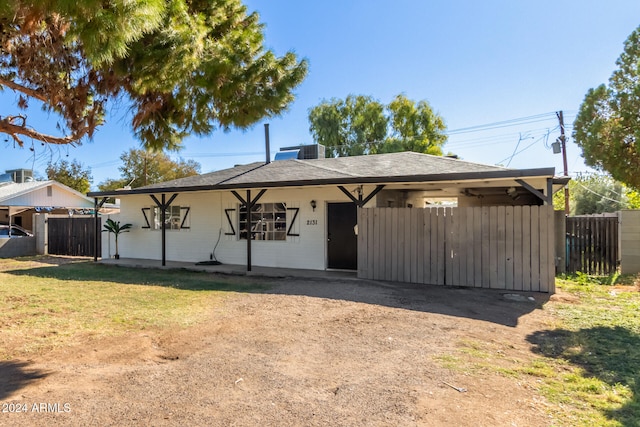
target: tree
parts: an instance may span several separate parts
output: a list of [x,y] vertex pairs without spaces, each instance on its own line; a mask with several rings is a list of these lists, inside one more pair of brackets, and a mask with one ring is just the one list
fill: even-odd
[[129,223],[120,225],[120,221],[114,221],[110,218],[108,218],[105,223],[103,232],[113,233],[115,238],[115,258],[118,259],[120,258],[119,253],[118,241],[119,235],[125,232],[129,232],[133,225]]
[[398,95],[388,106],[392,134],[381,148],[379,152],[389,152],[410,151],[435,155],[442,155],[442,147],[447,140],[445,132],[446,126],[442,118],[434,112],[428,103],[423,100],[416,103],[410,100],[403,95]]
[[350,95],[344,100],[337,99],[325,100],[309,110],[310,131],[315,141],[327,147],[329,156],[345,156],[406,151],[413,151],[438,155],[442,155],[442,145],[446,142],[447,138],[444,132],[446,127],[442,118],[434,112],[426,101],[415,102],[400,94],[386,106],[368,96]]
[[100,191],[107,191],[122,188],[126,185],[130,185],[133,188],[195,175],[200,174],[200,165],[197,161],[179,159],[178,161],[174,161],[168,156],[162,152],[156,153],[138,149],[131,149],[119,156],[123,163],[119,168],[121,175],[121,179],[110,179],[101,183],[99,186]]
[[[570,215],[580,215],[606,213],[618,211],[622,209],[635,208],[637,205],[637,201],[632,200],[637,198],[637,193],[631,189],[627,188],[621,183],[606,175],[590,175],[586,176],[580,176],[574,179],[569,182],[570,198]],[[556,209],[564,210],[564,191],[559,191],[554,196],[554,205]]]
[[637,172],[640,168],[640,96],[640,26],[626,40],[623,52],[616,62],[618,67],[609,80],[608,86],[602,85],[588,91],[574,123],[573,139],[582,149],[586,164],[595,168],[606,171],[615,179],[640,190],[640,176]]
[[327,147],[332,156],[350,156],[377,153],[379,146],[387,136],[388,119],[384,114],[384,106],[379,102],[368,96],[350,95],[344,100],[334,99],[327,101],[322,100],[321,104],[310,109],[309,114],[310,130],[316,142]]
[[90,185],[93,179],[91,175],[90,168],[84,169],[81,163],[74,159],[71,163],[65,160],[60,161],[56,163],[49,163],[46,169],[46,173],[49,180],[54,180],[63,184],[83,194],[85,194],[90,191]]
[[[208,136],[216,129],[245,128],[264,118],[282,114],[294,98],[292,91],[305,77],[308,63],[290,52],[281,57],[264,48],[263,28],[256,13],[249,14],[240,0],[87,0],[77,1],[55,0],[13,0],[0,3],[0,90],[8,89],[16,93],[18,110],[0,115],[0,133],[5,133],[21,147],[25,137],[51,144],[80,144],[83,139],[92,137],[97,127],[103,124],[109,100],[129,106],[133,132],[147,149],[178,149],[186,135]],[[59,136],[44,130],[36,130],[28,116],[30,104],[37,104],[58,117]]]

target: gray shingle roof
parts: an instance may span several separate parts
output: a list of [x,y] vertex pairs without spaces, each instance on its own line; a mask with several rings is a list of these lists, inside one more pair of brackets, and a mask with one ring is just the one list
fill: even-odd
[[[213,189],[247,188],[358,183],[409,182],[431,180],[460,179],[478,179],[482,177],[498,177],[521,176],[524,171],[476,163],[444,157],[409,152],[387,154],[304,160],[287,160],[275,161],[268,164],[254,163],[223,170],[151,185],[128,191],[117,192],[121,194],[150,193],[155,190],[186,191]],[[553,168],[531,170],[525,175],[553,175]],[[90,196],[114,195],[114,192],[104,193],[89,193]]]

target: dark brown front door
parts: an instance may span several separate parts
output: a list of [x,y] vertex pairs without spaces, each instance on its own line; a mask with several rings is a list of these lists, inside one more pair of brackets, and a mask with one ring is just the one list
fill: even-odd
[[353,202],[346,203],[328,203],[328,242],[327,246],[328,254],[328,268],[357,270],[357,238],[354,228],[357,223],[357,207]]

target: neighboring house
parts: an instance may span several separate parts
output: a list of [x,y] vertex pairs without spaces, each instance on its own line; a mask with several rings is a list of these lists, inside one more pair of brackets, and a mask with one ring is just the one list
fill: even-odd
[[[45,225],[45,218],[60,218],[63,222],[71,218],[85,217],[90,221],[94,211],[94,200],[56,181],[33,181],[29,170],[16,170],[0,176],[0,225],[5,226],[6,235],[0,236],[0,257],[10,257],[32,255],[39,253],[48,253],[48,245],[51,229]],[[105,206],[104,213],[118,211],[117,207],[112,205]],[[25,230],[29,233],[13,233],[19,227]],[[85,239],[89,236],[81,235],[78,239]],[[24,180],[23,182],[14,182],[13,179]],[[40,218],[36,223],[34,218]],[[33,234],[25,237],[24,234]]]
[[28,230],[33,230],[33,213],[65,214],[74,213],[92,213],[94,206],[93,200],[78,192],[56,181],[29,181],[20,183],[10,182],[0,183],[0,223],[7,224],[16,224]]
[[[399,153],[335,158],[277,160],[269,163],[256,163],[129,190],[88,193],[98,201],[114,196],[120,198],[121,213],[116,220],[133,224],[133,229],[120,242],[120,258],[134,258],[177,261],[196,262],[209,260],[213,256],[222,263],[274,267],[322,270],[358,268],[357,239],[357,208],[425,208],[444,201],[455,202],[460,207],[539,205],[551,204],[552,193],[563,187],[567,179],[554,178],[555,168],[517,170],[410,152]],[[108,254],[108,248],[103,244],[103,254]]]

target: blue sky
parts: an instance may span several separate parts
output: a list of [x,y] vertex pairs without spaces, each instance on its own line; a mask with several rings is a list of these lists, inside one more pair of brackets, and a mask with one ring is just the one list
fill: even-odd
[[[636,0],[538,0],[534,1],[410,0],[326,0],[322,2],[283,0],[244,0],[250,11],[257,10],[266,28],[266,45],[280,55],[291,49],[310,62],[309,76],[296,91],[296,100],[282,117],[269,119],[272,157],[279,147],[312,143],[307,117],[309,109],[325,99],[345,97],[349,94],[369,95],[385,104],[400,92],[414,100],[427,100],[444,119],[451,134],[445,149],[469,161],[520,168],[555,167],[558,175],[562,173],[562,157],[553,154],[549,146],[559,135],[556,111],[563,110],[568,133],[587,89],[608,81],[626,38],[640,23],[640,3]],[[120,153],[139,145],[130,132],[122,110],[108,117],[108,123],[98,130],[92,142],[86,142],[80,147],[50,151],[38,143],[20,149],[5,141],[0,169],[33,168],[43,174],[48,159],[76,159],[91,168],[95,186],[106,178],[119,178]],[[264,121],[245,131],[216,132],[207,138],[187,140],[183,151],[171,156],[197,160],[206,172],[264,159]],[[570,173],[586,171],[578,148],[571,141],[567,148]],[[0,114],[5,115],[13,103],[13,96],[6,91],[0,97]],[[528,119],[462,133],[456,130],[523,118]]]

